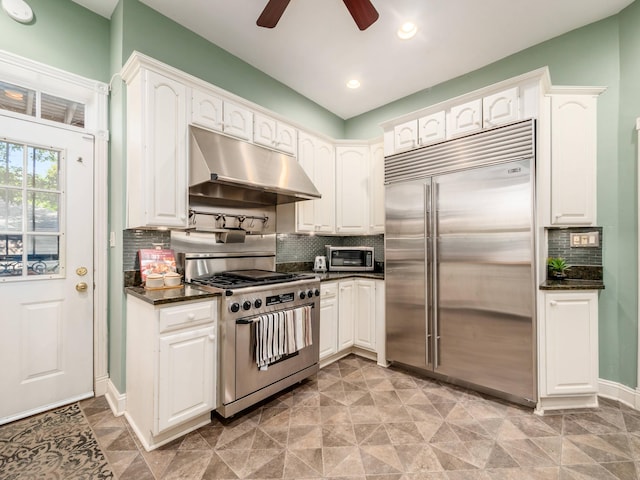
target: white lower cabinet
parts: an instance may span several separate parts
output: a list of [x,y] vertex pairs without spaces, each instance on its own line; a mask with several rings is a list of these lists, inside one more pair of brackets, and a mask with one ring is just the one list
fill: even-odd
[[210,412],[217,407],[217,301],[213,299],[160,306],[156,306],[130,295],[127,298],[127,380],[126,386],[127,400],[125,415],[146,450],[152,450],[170,441],[210,422]]
[[354,345],[355,335],[354,323],[355,309],[355,300],[356,292],[354,280],[339,281],[338,298],[338,351],[346,349]]
[[337,282],[321,283],[320,318],[319,355],[321,360],[337,353],[338,349],[338,286]]
[[356,306],[354,314],[354,345],[375,351],[376,345],[376,280],[358,279],[355,282],[355,304]]
[[542,347],[540,367],[540,402],[539,409],[546,410],[566,408],[588,407],[597,405],[598,377],[598,291],[565,291],[549,293],[543,295],[540,331],[542,336]]
[[[363,349],[376,352],[376,346],[380,343],[376,337],[380,332],[380,325],[384,323],[384,310],[380,303],[384,292],[384,282],[379,280],[359,278],[330,282],[322,282],[321,287],[320,348],[320,361],[339,353],[350,352],[353,346]],[[382,296],[377,295],[377,291],[382,292]]]

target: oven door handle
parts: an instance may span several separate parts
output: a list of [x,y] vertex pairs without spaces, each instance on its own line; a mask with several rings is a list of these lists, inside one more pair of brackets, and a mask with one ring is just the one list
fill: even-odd
[[[254,316],[237,319],[236,318],[235,324],[246,325],[251,324],[257,322],[259,317],[264,314],[259,314]],[[315,304],[312,303],[310,304],[301,305],[298,307],[293,308],[300,308],[306,306],[310,306],[311,308],[315,308]],[[285,309],[280,311],[286,311],[291,310],[293,309]],[[276,313],[277,311],[273,312],[266,312],[269,313]]]

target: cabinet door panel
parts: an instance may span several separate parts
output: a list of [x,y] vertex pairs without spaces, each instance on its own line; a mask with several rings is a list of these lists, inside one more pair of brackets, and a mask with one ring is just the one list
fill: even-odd
[[483,126],[486,128],[516,121],[519,119],[519,89],[515,87],[505,91],[484,97],[482,106],[483,116]]
[[193,89],[192,93],[191,112],[191,123],[207,128],[218,131],[222,131],[223,127],[223,102],[221,98]]
[[160,337],[159,347],[158,384],[157,400],[158,404],[158,416],[154,425],[156,434],[215,408],[215,371],[214,344],[216,340],[214,326],[193,331]]
[[482,129],[482,99],[478,99],[467,103],[451,107],[447,113],[447,138],[451,138]]
[[551,150],[551,223],[559,225],[591,225],[596,223],[595,207],[596,203],[596,150],[597,136],[596,97],[583,95],[558,95],[551,98],[552,129]]
[[145,156],[147,200],[146,211],[146,226],[173,226],[182,227],[186,226],[187,195],[186,174],[187,167],[186,163],[186,86],[153,72],[147,71],[146,76],[146,127],[144,144],[146,148],[141,154]]
[[276,140],[276,144],[275,148],[281,151],[292,155],[296,155],[297,137],[297,132],[295,128],[291,126],[282,123],[278,123],[277,126]]
[[351,347],[354,343],[354,328],[355,298],[355,281],[341,281],[339,285],[338,309],[339,313],[338,318],[338,351]]
[[251,111],[234,103],[225,101],[224,104],[224,132],[241,139],[251,141],[253,136],[253,115]]
[[254,143],[272,148],[274,148],[276,144],[276,121],[273,119],[257,113],[254,116],[254,126],[253,139]]
[[336,203],[337,207],[336,222],[336,232],[340,233],[359,234],[367,233],[369,217],[369,146],[337,146],[336,151]]
[[[315,177],[316,149],[316,138],[300,132],[298,154],[298,161],[305,172],[314,183],[324,198],[325,194],[318,184]],[[313,232],[315,229],[315,214],[316,206],[320,200],[309,200],[296,203],[296,231],[301,232]]]
[[420,146],[425,146],[446,140],[446,119],[445,112],[441,111],[434,114],[423,117],[418,120],[418,142]]
[[417,144],[417,135],[418,137],[417,129],[418,125],[416,120],[412,120],[394,127],[394,153],[398,153],[416,148]]
[[313,200],[315,211],[315,219],[316,231],[319,233],[333,233],[335,229],[335,206],[336,190],[335,183],[336,179],[335,166],[335,158],[334,147],[329,143],[322,141],[318,141],[315,148],[314,181],[316,187],[322,195],[322,199]]
[[596,393],[598,389],[598,366],[597,293],[562,293],[562,294],[546,294],[545,317],[546,371],[546,395],[567,395],[589,393]]
[[375,281],[371,280],[356,280],[355,284],[356,288],[356,300],[357,298],[355,313],[355,334],[354,345],[375,351],[376,341],[376,334],[375,323],[376,319],[375,310]]
[[337,284],[333,284],[323,284],[321,287],[320,318],[319,352],[319,356],[321,360],[338,352],[338,305]]

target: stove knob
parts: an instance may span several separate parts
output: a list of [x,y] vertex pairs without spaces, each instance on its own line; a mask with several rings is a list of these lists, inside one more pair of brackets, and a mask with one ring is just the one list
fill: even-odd
[[305,299],[306,297],[306,293],[303,291],[302,290],[299,294],[299,298],[301,299]]
[[313,291],[311,290],[310,289],[307,293],[307,297],[310,298],[314,297],[313,296]]
[[319,289],[315,289],[315,296],[320,296],[320,292],[321,293]]
[[233,291],[228,289],[225,292],[225,296],[231,296],[233,293]]
[[247,300],[245,300],[242,305],[242,308],[245,310],[249,310],[251,307],[251,302]]
[[240,306],[239,303],[235,302],[231,304],[229,308],[232,313],[236,313],[240,310]]
[[256,299],[254,302],[254,307],[256,308],[260,308],[262,305],[262,300],[260,299]]

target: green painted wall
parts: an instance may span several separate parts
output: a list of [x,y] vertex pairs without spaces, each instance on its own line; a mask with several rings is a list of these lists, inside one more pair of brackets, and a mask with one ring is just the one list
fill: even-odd
[[0,9],[0,48],[7,51],[92,79],[108,82],[110,77],[109,70],[109,42],[110,28],[109,21],[68,0],[28,0],[34,14],[34,20],[29,24],[23,24],[13,21]]
[[599,192],[606,189],[617,202],[618,207],[616,223],[619,231],[617,266],[615,281],[619,287],[619,296],[606,305],[607,311],[601,311],[600,336],[601,357],[600,368],[601,377],[621,382],[630,386],[636,386],[637,348],[638,294],[637,283],[638,273],[636,269],[638,241],[637,234],[637,157],[638,153],[637,134],[635,128],[636,118],[640,116],[640,2],[636,1],[619,14],[620,30],[620,92],[618,132],[618,157],[616,182],[601,186]]
[[313,130],[320,132],[335,138],[342,138],[344,134],[344,123],[342,119],[229,53],[183,27],[136,0],[121,0],[125,4],[123,57],[125,61],[134,50],[141,52],[269,109]]
[[[109,374],[112,382],[119,392],[126,392],[126,368],[125,347],[126,343],[125,300],[123,293],[124,278],[122,262],[123,256],[123,231],[125,226],[126,172],[125,160],[126,118],[126,90],[118,75],[113,78],[110,100],[110,153],[109,176],[109,231],[114,233],[116,241],[114,247],[109,248],[109,312],[108,316],[109,330]],[[110,67],[112,75],[116,75],[121,69],[123,62],[122,50],[123,40],[123,23],[124,10],[123,5],[120,1],[111,18],[111,52]]]

